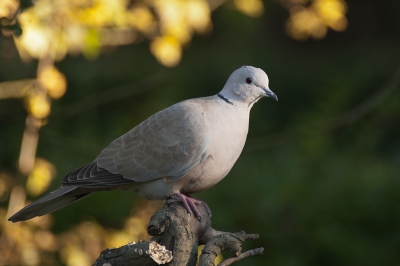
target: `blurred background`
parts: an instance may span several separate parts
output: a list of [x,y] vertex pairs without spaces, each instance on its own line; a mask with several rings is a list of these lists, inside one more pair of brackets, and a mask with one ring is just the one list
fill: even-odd
[[241,156],[229,175],[213,188],[196,196],[208,203],[213,212],[213,228],[233,232],[241,230],[261,234],[258,240],[245,242],[244,250],[264,246],[264,255],[245,259],[234,265],[397,265],[400,260],[400,0],[377,1],[311,0],[137,0],[73,0],[0,0],[1,53],[0,68],[0,265],[91,265],[103,249],[147,238],[146,228],[150,217],[163,204],[143,200],[133,193],[116,191],[98,193],[46,216],[15,224],[6,221],[8,217],[25,205],[58,186],[66,173],[93,160],[105,146],[155,112],[185,99],[216,94],[223,86],[230,73],[242,65],[261,67],[269,76],[271,89],[279,96],[279,103],[263,98],[252,110],[248,140]]

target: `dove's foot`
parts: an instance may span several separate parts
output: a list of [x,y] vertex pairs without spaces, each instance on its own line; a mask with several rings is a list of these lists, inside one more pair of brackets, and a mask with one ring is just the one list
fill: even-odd
[[193,212],[196,217],[200,220],[201,220],[201,216],[198,210],[196,205],[203,205],[206,211],[210,218],[212,214],[210,209],[206,203],[198,199],[192,197],[188,195],[185,195],[180,193],[176,193],[171,196],[171,197],[167,202],[175,201],[175,200],[179,201],[183,203],[186,210],[189,213]]

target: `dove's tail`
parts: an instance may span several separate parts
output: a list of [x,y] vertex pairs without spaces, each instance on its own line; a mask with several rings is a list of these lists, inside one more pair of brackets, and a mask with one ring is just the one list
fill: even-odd
[[84,192],[77,187],[73,186],[69,186],[67,187],[61,187],[49,193],[23,208],[8,219],[9,221],[16,222],[28,220],[33,218],[37,216],[41,216],[54,211],[65,206],[81,199],[91,194],[91,192]]

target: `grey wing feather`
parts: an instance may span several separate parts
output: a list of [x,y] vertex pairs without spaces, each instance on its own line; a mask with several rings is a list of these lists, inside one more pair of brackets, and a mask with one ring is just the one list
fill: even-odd
[[134,181],[125,178],[121,175],[112,173],[105,169],[98,166],[95,161],[87,165],[81,167],[69,173],[64,177],[62,181],[62,185],[67,186],[74,186],[82,188],[88,188],[101,190],[105,190],[124,185],[128,185],[134,183]]
[[[106,148],[101,153],[94,162],[97,169],[105,170],[116,177],[123,177],[131,182],[145,182],[160,178],[164,178],[168,181],[176,180],[183,176],[196,165],[207,157],[208,153],[208,145],[209,141],[208,128],[203,115],[203,109],[197,102],[185,101],[172,106],[157,113],[146,120],[119,138],[114,141]],[[90,175],[83,175],[82,181]],[[80,171],[90,171],[87,169],[81,169]]]
[[32,203],[22,209],[9,218],[8,220],[13,222],[17,222],[26,220],[52,212],[69,204],[79,200],[91,194],[91,192],[85,191],[78,188],[74,186],[70,186],[66,187],[61,187],[49,193]]

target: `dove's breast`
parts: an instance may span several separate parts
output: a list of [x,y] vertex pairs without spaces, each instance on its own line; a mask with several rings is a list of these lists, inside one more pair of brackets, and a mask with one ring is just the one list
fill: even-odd
[[249,121],[249,110],[242,109],[245,107],[231,105],[218,98],[208,104],[205,104],[204,113],[205,118],[208,125],[209,134],[209,154],[206,159],[190,171],[187,175],[182,178],[182,186],[179,191],[186,194],[197,193],[211,187],[223,179],[230,171],[240,155],[243,149],[247,137]]
[[229,172],[240,155],[244,146],[248,132],[249,116],[249,110],[242,106],[236,106],[228,104],[216,96],[202,98],[191,100],[201,104],[202,108],[193,113],[199,119],[204,119],[205,125],[204,129],[207,133],[208,148],[206,152],[207,156],[182,177],[173,179],[167,177],[154,180],[149,182],[136,184],[132,189],[137,191],[146,198],[151,199],[165,199],[175,193],[191,194],[200,192],[213,186],[225,177]]

